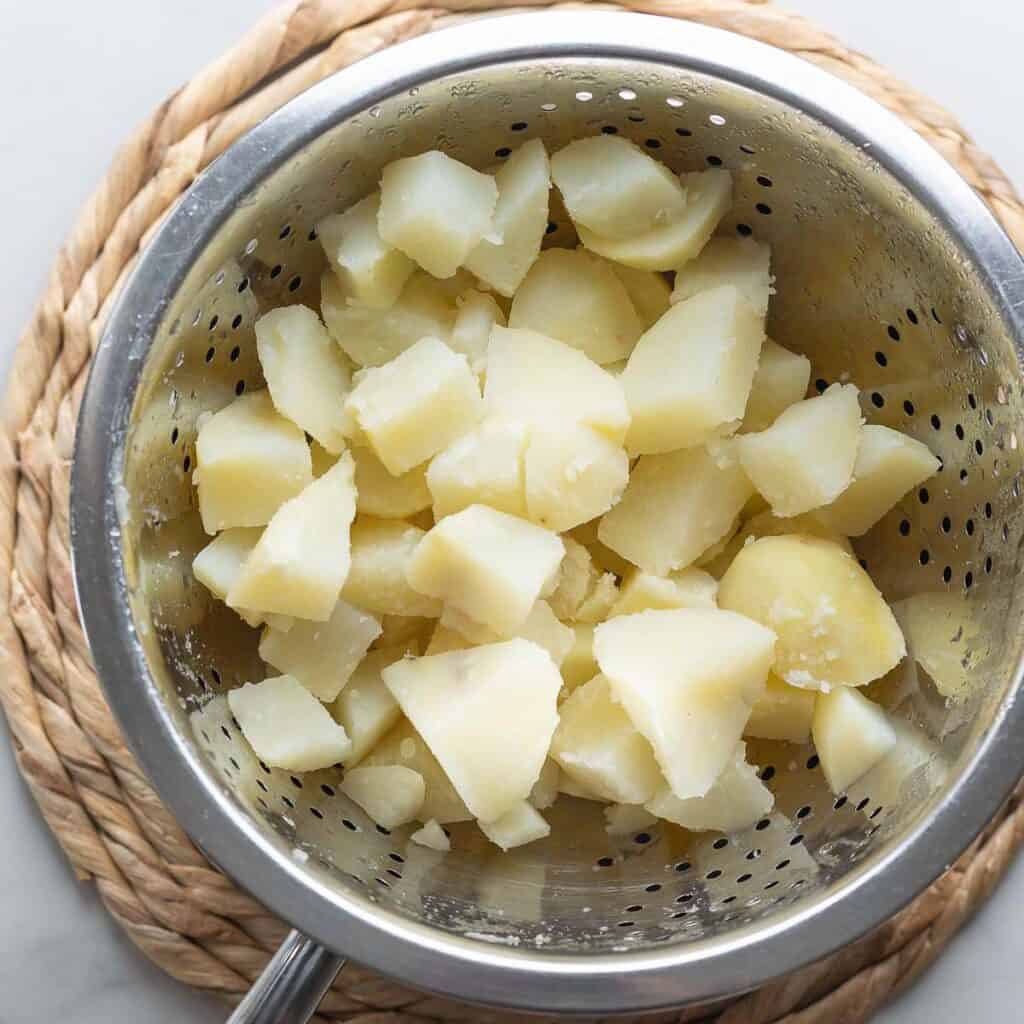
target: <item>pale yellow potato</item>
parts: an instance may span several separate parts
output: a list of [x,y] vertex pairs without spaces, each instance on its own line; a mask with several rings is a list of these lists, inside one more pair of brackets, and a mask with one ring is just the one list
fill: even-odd
[[488,822],[481,820],[478,823],[481,830],[490,841],[505,851],[527,844],[546,837],[550,834],[550,827],[538,810],[527,801],[523,799],[496,820]]
[[435,277],[445,278],[453,276],[481,240],[495,233],[493,219],[498,198],[498,189],[493,177],[481,173],[439,151],[435,150],[388,163],[382,174],[378,227],[382,240],[400,250]]
[[317,441],[313,440],[310,444],[311,465],[313,478],[318,478],[334,466],[338,459],[338,454],[333,454],[329,452],[321,445]]
[[[514,636],[531,641],[546,650],[557,667],[561,665],[576,640],[573,630],[558,620],[547,601],[538,600]],[[430,655],[465,649],[478,644],[489,644],[512,638],[502,636],[449,607],[445,607],[425,654]]]
[[808,742],[816,697],[815,692],[788,685],[773,673],[769,676],[765,692],[754,705],[744,732],[744,736],[802,744]]
[[614,362],[628,357],[644,328],[626,290],[608,262],[581,248],[574,250],[554,248],[544,251],[530,269],[513,299],[508,322],[510,328],[531,330],[563,342],[580,351],[599,364]]
[[423,653],[426,657],[458,650],[463,650],[474,645],[469,639],[456,629],[438,620],[428,645]]
[[846,537],[827,526],[813,512],[790,517],[777,517],[767,510],[754,516],[746,522],[736,536],[736,552],[752,538],[788,535],[801,535],[815,537],[835,543],[851,556],[855,554],[853,547]]
[[671,298],[673,304],[686,300],[701,292],[726,285],[734,285],[749,305],[762,317],[766,316],[774,278],[770,270],[771,251],[768,244],[751,238],[731,237],[718,237],[711,239],[696,257],[680,266],[676,273]]
[[607,619],[618,600],[619,592],[615,576],[611,573],[605,573],[600,576],[575,614],[575,622],[596,624]]
[[627,836],[645,829],[657,822],[657,817],[641,805],[616,804],[604,808],[603,813],[606,820],[605,830],[610,836],[617,837]]
[[696,608],[642,613],[618,617],[596,627],[593,647],[602,673],[609,679],[612,694],[624,707],[635,727],[650,743],[669,788],[678,799],[704,796],[730,761],[753,707],[764,691],[774,656],[775,634],[754,621],[730,611]]
[[474,817],[493,823],[527,797],[539,777],[558,721],[556,703],[562,680],[547,651],[528,641],[516,639],[507,642],[398,662],[383,670],[383,679],[404,712],[425,740]]
[[427,460],[473,428],[482,417],[483,406],[477,381],[464,355],[456,354],[437,338],[423,338],[389,363],[364,371],[345,404],[386,469],[394,476],[402,475]]
[[811,732],[823,772],[832,791],[837,794],[844,792],[884,758],[895,745],[896,734],[884,710],[851,687],[840,685],[830,692],[817,695]]
[[716,607],[717,580],[709,574],[697,568],[691,567],[665,577],[656,576],[634,568],[624,580],[619,590],[619,596],[608,617],[632,614],[648,610],[662,610],[692,607]]
[[559,782],[559,793],[581,799],[606,804],[610,802],[570,777],[565,772],[561,772]]
[[[644,329],[649,329],[669,308],[672,289],[663,275],[657,272],[641,270],[609,261],[608,265],[624,286]],[[618,364],[606,364],[606,368],[612,370]]]
[[316,225],[317,234],[324,252],[346,295],[356,302],[371,307],[386,309],[395,302],[415,268],[415,264],[406,254],[381,240],[378,228],[380,193],[375,191],[343,212],[326,217]]
[[806,357],[789,351],[767,337],[761,348],[760,357],[747,402],[741,429],[744,433],[758,432],[766,429],[788,408],[804,399],[809,384],[811,369],[810,361]]
[[311,458],[303,431],[276,411],[267,390],[241,396],[202,423],[196,441],[196,469],[193,479],[197,486],[199,509],[204,529],[211,535],[230,527],[255,527],[267,524],[283,503],[299,494],[312,480]]
[[393,765],[389,766],[366,766],[347,769],[339,787],[342,793],[361,807],[374,822],[384,828],[391,829],[396,828],[418,817],[424,802],[426,789],[422,775],[404,766]]
[[577,527],[571,532],[571,536],[585,547],[590,555],[595,568],[601,572],[610,572],[620,577],[627,576],[633,567],[628,561],[601,542],[597,536],[602,519],[598,519]]
[[488,344],[494,325],[505,326],[506,317],[493,296],[486,293],[470,289],[461,295],[456,301],[457,312],[448,342],[453,351],[464,354],[475,375],[482,376],[486,369]]
[[863,420],[855,386],[834,384],[822,394],[790,406],[764,431],[742,435],[737,440],[740,459],[744,470],[756,489],[766,499],[777,516],[795,516],[832,503],[850,485],[861,437]]
[[894,605],[893,609],[905,632],[910,655],[925,672],[941,695],[952,700],[962,700],[986,683],[986,678],[975,671],[975,664],[984,645],[978,636],[982,631],[982,615],[963,592],[941,591],[916,594]]
[[557,762],[550,757],[545,761],[540,774],[530,793],[528,800],[537,810],[545,810],[555,803],[558,795],[561,770]]
[[426,466],[422,464],[398,476],[392,475],[369,447],[352,447],[352,453],[355,465],[355,482],[357,493],[357,510],[359,514],[391,519],[407,518],[431,506],[432,498],[426,482]]
[[549,599],[550,606],[559,620],[571,620],[598,581],[599,576],[588,549],[567,534],[562,539],[565,549],[565,554],[559,568],[556,586]]
[[586,623],[577,623],[572,627],[574,635],[574,643],[564,658],[560,668],[564,683],[563,691],[566,696],[598,674],[598,666],[593,651],[594,624]]
[[412,833],[409,839],[414,843],[439,852],[448,852],[451,847],[450,840],[438,822],[431,818],[422,828]]
[[547,651],[556,667],[560,667],[575,643],[575,635],[572,628],[561,623],[556,617],[549,603],[538,599],[517,635],[524,639],[532,641]]
[[[197,554],[192,563],[193,576],[218,599],[223,602],[264,530],[260,527],[249,528],[234,528],[223,531]],[[265,620],[261,613],[236,607],[237,614],[249,625],[255,627]],[[286,616],[270,616],[284,632],[294,621]]]
[[862,536],[896,505],[903,496],[937,472],[941,464],[925,444],[888,427],[868,424],[862,428],[852,479],[846,488],[831,504],[817,510],[816,516],[835,531],[853,537]]
[[742,418],[757,366],[758,356],[764,337],[764,321],[744,301],[736,288],[729,285],[703,292],[673,307],[640,338],[620,379],[632,419],[625,444],[631,455],[668,452],[701,444]]
[[465,266],[490,287],[504,296],[511,297],[538,256],[548,223],[550,172],[548,157],[542,141],[534,138],[515,151],[494,175],[498,190],[498,198],[493,217],[494,232],[500,241],[483,240],[465,257]]
[[907,651],[897,620],[869,576],[851,555],[831,541],[799,535],[760,538],[742,548],[719,583],[719,606],[741,613],[778,633],[774,671],[789,685],[824,691],[836,686],[861,686],[884,675],[899,663]]
[[411,654],[417,655],[423,652],[437,621],[431,617],[412,617],[384,614],[379,616],[382,631],[380,636],[373,646],[376,649],[399,647]]
[[354,670],[331,706],[333,717],[343,726],[351,741],[351,749],[345,759],[346,769],[358,764],[401,718],[400,708],[383,681],[381,671],[406,655],[405,646],[376,649],[368,653]]

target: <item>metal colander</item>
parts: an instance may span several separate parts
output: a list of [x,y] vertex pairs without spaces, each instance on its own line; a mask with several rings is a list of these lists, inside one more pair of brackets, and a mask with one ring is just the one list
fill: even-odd
[[[970,188],[913,133],[864,97],[808,64],[730,34],[645,16],[588,12],[478,20],[393,48],[309,90],[232,147],[188,192],[143,255],[104,333],[81,415],[73,487],[73,535],[81,610],[110,703],[158,790],[200,846],[240,883],[312,940],[293,939],[244,1014],[307,1013],[344,954],[433,991],[512,1008],[595,1013],[635,1012],[732,996],[828,953],[882,922],[932,880],[980,830],[1020,775],[1022,712],[1015,701],[1021,664],[1019,563],[1022,394],[1017,347],[1023,335],[1024,265]],[[663,824],[620,838],[609,837],[598,805],[564,797],[551,811],[551,838],[501,855],[470,824],[453,826],[453,851],[443,856],[375,825],[338,791],[339,770],[294,776],[256,762],[226,708],[223,692],[267,674],[256,653],[257,635],[191,578],[190,560],[204,543],[190,480],[198,416],[262,384],[252,322],[273,306],[301,301],[317,308],[323,256],[312,225],[375,188],[384,163],[436,146],[477,167],[491,166],[528,138],[543,137],[550,150],[599,131],[629,137],[678,171],[725,165],[735,176],[737,202],[721,229],[770,241],[777,287],[768,334],[812,360],[812,388],[847,379],[861,386],[865,417],[917,436],[943,459],[942,470],[858,542],[858,554],[890,601],[933,594],[920,654],[871,689],[901,721],[899,755],[839,800],[827,788],[812,748],[752,741],[748,753],[777,797],[774,811],[746,833],[695,835]],[[547,245],[569,244],[572,229],[554,201]]]

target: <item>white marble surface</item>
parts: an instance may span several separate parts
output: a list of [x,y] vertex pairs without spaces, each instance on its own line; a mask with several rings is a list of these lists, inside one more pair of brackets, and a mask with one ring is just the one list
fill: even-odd
[[[171,91],[226,47],[267,4],[265,0],[94,0],[87,4],[2,1],[4,30],[0,37],[0,94],[4,99],[4,130],[0,138],[0,195],[4,212],[0,275],[6,286],[0,310],[0,374],[6,372],[17,335],[45,281],[50,260],[120,139]],[[0,740],[0,875],[4,883],[4,908],[0,915],[0,1024],[29,1024],[71,1018],[78,1024],[108,1024],[112,1021],[213,1022],[224,1018],[221,1007],[176,985],[137,954],[106,916],[90,886],[76,884],[59,849],[43,827],[5,744]],[[784,5],[818,19],[851,45],[876,57],[954,111],[1020,184],[1024,184],[1024,77],[1017,69],[1024,35],[1024,9],[1017,0],[986,0],[968,4],[927,0],[790,0]],[[1017,1019],[1016,1007],[1024,998],[1024,932],[1016,907],[1024,898],[1024,863],[1020,861],[998,895],[958,937],[937,968],[879,1018],[886,1024],[921,1024],[969,1018],[981,1021]]]

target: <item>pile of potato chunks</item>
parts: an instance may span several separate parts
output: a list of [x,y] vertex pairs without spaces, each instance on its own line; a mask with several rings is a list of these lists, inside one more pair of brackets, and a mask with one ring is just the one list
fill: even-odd
[[[732,201],[732,175],[722,168],[677,176],[622,137],[602,136],[575,141],[549,157],[540,139],[528,142],[490,175],[433,150],[386,166],[377,192],[317,225],[327,260],[320,313],[300,305],[270,310],[255,323],[267,389],[242,396],[200,424],[194,479],[203,526],[215,538],[194,560],[194,576],[262,634],[258,652],[273,672],[228,694],[230,709],[260,760],[293,773],[344,765],[343,791],[384,828],[418,821],[417,842],[447,850],[447,823],[473,819],[504,850],[549,834],[542,812],[562,794],[602,803],[613,834],[665,819],[689,829],[732,831],[750,826],[770,809],[774,798],[746,757],[745,736],[814,744],[830,786],[841,793],[885,756],[896,738],[887,714],[856,689],[888,673],[906,654],[901,628],[849,545],[939,466],[925,445],[884,426],[864,425],[855,385],[840,384],[807,399],[810,361],[765,338],[765,319],[773,287],[768,246],[751,238],[714,236]],[[573,223],[581,246],[543,249],[552,183]]]

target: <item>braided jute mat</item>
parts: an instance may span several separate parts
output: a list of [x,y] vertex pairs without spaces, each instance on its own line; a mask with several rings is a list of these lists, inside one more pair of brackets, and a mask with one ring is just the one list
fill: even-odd
[[[125,747],[96,680],[75,609],[68,544],[68,489],[74,426],[89,363],[113,297],[151,233],[196,175],[244,132],[286,101],[332,72],[393,43],[437,29],[464,15],[510,6],[503,0],[284,0],[238,43],[163,104],[122,147],[57,258],[44,295],[16,350],[0,435],[0,695],[20,770],[79,879],[94,883],[107,910],[148,957],[179,980],[235,1003],[257,975],[288,929],[207,863],[161,804]],[[739,1000],[715,1017],[719,1024],[850,1024],[861,1021],[926,968],[999,880],[1024,836],[1024,814],[1019,793],[958,863],[914,903],[873,935],[810,968]],[[788,50],[842,77],[893,110],[950,160],[987,201],[1019,245],[1024,245],[1024,209],[1006,178],[945,111],[808,22],[755,0],[620,0],[620,6],[725,28]],[[318,1020],[383,1024],[510,1019],[411,991],[350,965],[324,1002]],[[701,1014],[667,1014],[655,1020],[696,1020]]]

